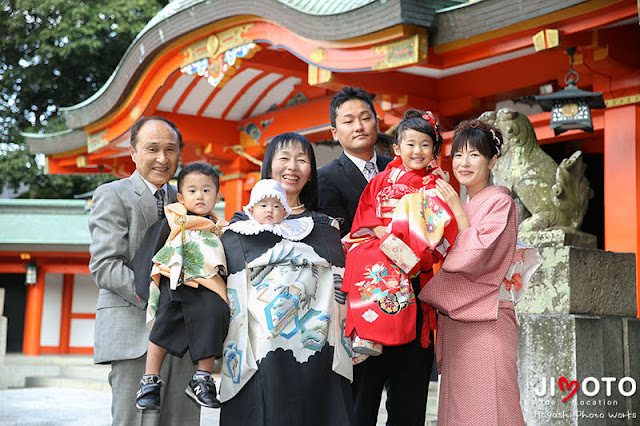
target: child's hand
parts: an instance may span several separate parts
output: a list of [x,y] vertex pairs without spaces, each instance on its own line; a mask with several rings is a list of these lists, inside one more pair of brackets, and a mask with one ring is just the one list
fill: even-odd
[[386,231],[387,227],[383,226],[377,226],[373,228],[372,229],[372,230],[375,235],[378,239],[382,239],[387,233]]
[[229,225],[229,222],[224,219],[224,218],[220,216],[214,211],[213,210],[210,214],[210,216],[214,218],[216,221],[216,225],[217,225],[221,227],[225,227]]

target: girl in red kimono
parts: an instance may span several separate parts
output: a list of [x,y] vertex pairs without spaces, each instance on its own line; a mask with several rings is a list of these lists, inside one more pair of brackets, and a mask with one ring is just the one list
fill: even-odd
[[[435,118],[431,113],[409,110],[397,128],[394,149],[396,157],[385,170],[374,177],[363,192],[353,222],[350,234],[343,239],[347,252],[342,290],[350,295],[344,334],[353,337],[354,363],[362,362],[368,355],[380,355],[383,345],[395,346],[406,344],[419,338],[422,347],[427,348],[430,342],[429,333],[435,326],[435,311],[425,304],[417,302],[416,295],[423,284],[431,277],[434,258],[440,255],[433,250],[441,243],[443,234],[451,245],[456,235],[455,221],[448,207],[435,191],[435,182],[440,179],[432,167],[441,148],[442,140]],[[417,324],[417,309],[423,311],[421,324]],[[419,272],[420,280],[411,281]]]
[[477,119],[460,123],[455,132],[452,148],[452,166],[455,177],[467,189],[468,197],[464,206],[454,188],[443,180],[436,181],[436,187],[451,208],[458,224],[458,237],[438,272],[421,292],[418,298],[439,310],[436,346],[436,359],[441,378],[438,414],[438,425],[525,425],[520,403],[517,365],[518,337],[517,320],[514,310],[515,292],[521,290],[522,281],[511,262],[518,263],[521,256],[515,259],[518,224],[518,210],[507,188],[489,185],[489,177],[499,155],[503,136],[492,126]]

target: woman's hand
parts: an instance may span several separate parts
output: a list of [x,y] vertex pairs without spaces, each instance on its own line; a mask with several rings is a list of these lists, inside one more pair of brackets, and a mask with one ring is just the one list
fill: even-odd
[[447,183],[450,181],[450,177],[448,172],[445,172],[442,168],[438,167],[431,172],[432,174],[440,177],[446,181]]
[[377,226],[371,229],[372,231],[378,239],[382,239],[387,233],[386,231],[387,227],[383,226]]
[[452,211],[458,224],[458,230],[460,231],[469,227],[468,220],[458,194],[450,184],[442,179],[436,180],[436,189]]

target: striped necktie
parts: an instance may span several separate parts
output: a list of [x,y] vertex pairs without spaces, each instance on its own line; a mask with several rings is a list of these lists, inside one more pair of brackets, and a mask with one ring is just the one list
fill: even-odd
[[157,210],[159,219],[163,219],[165,217],[164,208],[164,191],[162,188],[157,190],[154,194],[157,200]]
[[370,161],[365,164],[364,171],[364,175],[367,180],[367,181],[371,181],[373,177],[377,174],[377,170],[376,167],[373,162]]

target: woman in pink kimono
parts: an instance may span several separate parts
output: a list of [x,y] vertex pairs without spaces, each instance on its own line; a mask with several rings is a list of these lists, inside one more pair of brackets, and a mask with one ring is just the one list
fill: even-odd
[[507,188],[489,185],[490,172],[500,154],[501,133],[492,126],[478,120],[461,122],[455,131],[452,149],[452,166],[455,177],[467,189],[468,197],[464,205],[451,185],[441,179],[436,182],[436,187],[450,207],[458,223],[458,235],[439,271],[421,291],[419,299],[439,310],[436,355],[438,370],[441,374],[438,415],[438,425],[525,425],[520,403],[517,366],[518,332],[512,292],[520,289],[517,278],[505,279],[515,256],[518,225],[518,210]]

